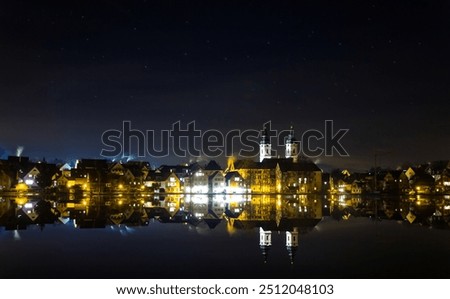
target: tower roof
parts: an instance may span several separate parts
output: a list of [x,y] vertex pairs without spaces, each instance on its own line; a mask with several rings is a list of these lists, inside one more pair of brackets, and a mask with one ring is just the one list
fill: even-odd
[[270,144],[270,137],[268,133],[267,128],[265,125],[263,129],[261,132],[261,139],[260,144]]
[[286,139],[286,143],[288,144],[289,143],[293,143],[297,141],[296,139],[295,139],[293,126],[291,124],[289,131],[289,133]]

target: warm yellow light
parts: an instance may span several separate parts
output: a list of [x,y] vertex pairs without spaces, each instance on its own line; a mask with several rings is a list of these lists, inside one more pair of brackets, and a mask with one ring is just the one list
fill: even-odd
[[17,197],[16,196],[15,201],[18,205],[24,205],[26,204],[28,200],[27,197]]
[[119,184],[118,188],[121,189],[123,188],[123,185],[121,184]]
[[16,185],[16,190],[19,191],[26,191],[28,190],[28,186],[24,183],[20,183]]

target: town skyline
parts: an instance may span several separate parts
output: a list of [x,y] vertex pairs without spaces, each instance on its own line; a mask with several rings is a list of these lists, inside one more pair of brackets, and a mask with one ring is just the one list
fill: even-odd
[[[158,167],[164,165],[168,165],[200,163],[207,163],[212,157],[192,157],[172,159],[162,158],[138,157],[132,155],[112,158],[103,157],[100,155],[85,155],[78,156],[72,155],[68,157],[53,155],[44,155],[36,156],[28,155],[24,146],[19,146],[12,150],[6,150],[0,155],[0,159],[5,159],[16,156],[17,157],[24,156],[35,162],[44,162],[57,164],[60,163],[70,163],[74,164],[77,160],[86,159],[102,159],[114,162],[121,162],[125,163],[129,161],[148,162],[154,167]],[[335,164],[331,164],[321,163],[321,158],[315,158],[303,157],[311,160],[326,172],[330,172],[334,170],[349,170],[353,172],[362,172],[377,168],[394,170],[407,166],[416,166],[429,164],[434,162],[445,161],[449,158],[424,159],[412,161],[406,160],[402,160],[392,163],[382,161],[377,163],[364,162],[360,164],[343,162]],[[237,155],[214,158],[220,165],[227,165],[230,158],[235,159],[239,158]],[[369,153],[374,161],[377,154]],[[256,155],[247,159],[257,160],[258,156]],[[341,159],[350,161],[352,157],[346,157]],[[383,152],[381,152],[379,157],[383,157]],[[21,154],[17,155],[19,149]]]

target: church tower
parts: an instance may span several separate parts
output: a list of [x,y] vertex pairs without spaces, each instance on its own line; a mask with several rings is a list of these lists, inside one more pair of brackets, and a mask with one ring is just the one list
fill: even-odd
[[262,162],[265,158],[270,159],[271,157],[271,148],[270,137],[269,135],[266,127],[263,128],[265,129],[261,132],[260,151],[260,162]]
[[292,158],[294,163],[298,163],[299,149],[299,144],[296,139],[295,140],[293,126],[291,126],[286,140],[285,149],[285,157],[288,158]]
[[294,262],[295,255],[298,248],[298,238],[299,238],[298,234],[298,230],[299,229],[295,228],[291,231],[286,231],[286,248],[288,252],[290,259],[292,265]]

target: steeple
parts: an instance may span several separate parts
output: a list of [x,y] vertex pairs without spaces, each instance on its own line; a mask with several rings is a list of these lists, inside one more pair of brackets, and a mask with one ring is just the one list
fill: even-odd
[[265,158],[270,159],[271,157],[271,148],[270,137],[267,130],[267,129],[266,125],[263,130],[261,132],[260,151],[260,162],[262,162]]
[[295,138],[294,135],[294,130],[292,125],[291,124],[289,131],[289,133],[286,139],[285,150],[285,157],[288,158],[292,158],[294,163],[298,162],[299,148],[299,144]]

